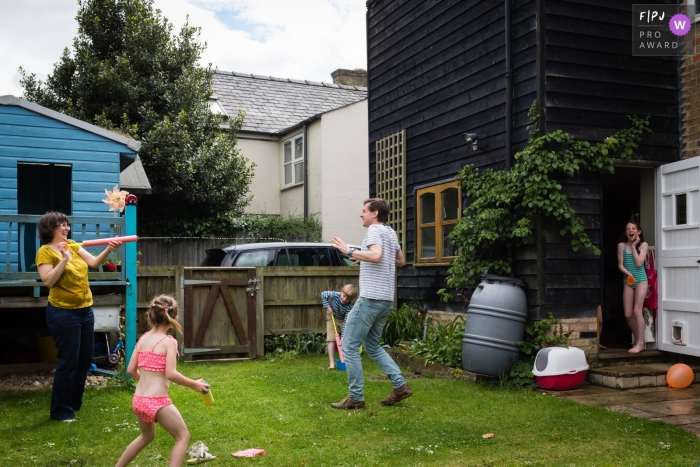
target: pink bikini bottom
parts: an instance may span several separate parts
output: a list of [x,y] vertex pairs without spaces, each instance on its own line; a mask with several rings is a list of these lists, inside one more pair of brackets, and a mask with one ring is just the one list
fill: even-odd
[[132,403],[132,411],[141,419],[148,423],[156,423],[156,414],[159,409],[165,406],[172,404],[172,400],[166,395],[162,396],[142,396],[134,395]]

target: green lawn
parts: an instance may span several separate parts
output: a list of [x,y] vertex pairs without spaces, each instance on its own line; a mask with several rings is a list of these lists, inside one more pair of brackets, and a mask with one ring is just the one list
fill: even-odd
[[[442,379],[410,379],[414,396],[393,407],[382,407],[379,402],[390,392],[390,382],[368,378],[380,375],[379,369],[365,358],[367,410],[347,412],[331,409],[329,404],[347,395],[347,380],[344,372],[326,370],[327,358],[320,356],[292,360],[262,361],[225,365],[179,364],[180,371],[191,377],[203,377],[212,384],[215,406],[206,408],[200,396],[185,388],[172,387],[170,394],[192,433],[192,441],[202,439],[218,459],[202,465],[251,465],[283,467],[348,466],[490,466],[517,465],[560,466],[697,466],[700,458],[700,440],[693,434],[664,423],[638,419],[531,391]],[[127,444],[138,434],[136,420],[130,409],[132,391],[121,386],[87,390],[84,405],[75,424],[52,422],[48,419],[49,391],[0,393],[0,438],[1,466],[113,466]],[[131,465],[141,467],[166,465],[173,440],[161,428],[156,439]],[[230,453],[252,447],[266,450],[266,455],[252,459],[233,459]],[[484,433],[495,433],[493,439],[481,439]]]

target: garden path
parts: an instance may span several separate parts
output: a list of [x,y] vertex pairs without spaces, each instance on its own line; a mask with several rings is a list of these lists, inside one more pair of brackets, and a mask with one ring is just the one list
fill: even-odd
[[623,390],[584,383],[581,388],[569,391],[552,391],[536,389],[543,394],[560,397],[588,405],[606,407],[608,410],[627,414],[631,416],[659,421],[675,425],[700,436],[700,384],[693,384],[686,388],[678,389],[663,387],[654,387]]

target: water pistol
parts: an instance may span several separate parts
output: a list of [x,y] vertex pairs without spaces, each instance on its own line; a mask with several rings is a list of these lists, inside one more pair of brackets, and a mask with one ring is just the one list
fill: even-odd
[[138,236],[134,235],[129,236],[120,236],[108,238],[96,239],[83,241],[82,243],[76,243],[81,246],[86,247],[105,245],[109,244],[111,242],[121,242],[119,243],[135,242],[138,240]]

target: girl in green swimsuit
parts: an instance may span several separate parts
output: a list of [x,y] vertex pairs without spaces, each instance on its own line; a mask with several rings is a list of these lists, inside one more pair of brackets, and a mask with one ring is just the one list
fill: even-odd
[[620,270],[624,274],[623,303],[625,317],[629,326],[635,337],[634,346],[628,351],[632,353],[640,352],[645,348],[643,339],[645,326],[642,312],[643,304],[647,294],[648,284],[644,266],[644,261],[647,255],[648,245],[644,239],[638,220],[634,217],[626,225],[624,240],[618,246],[618,266]]

